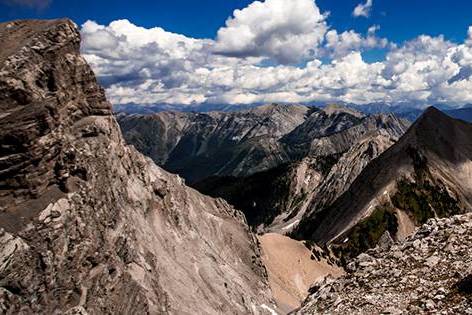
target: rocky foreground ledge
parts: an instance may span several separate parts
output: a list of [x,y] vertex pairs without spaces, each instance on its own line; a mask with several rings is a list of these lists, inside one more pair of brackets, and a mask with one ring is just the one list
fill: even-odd
[[472,213],[443,219],[431,219],[411,237],[401,244],[386,244],[360,255],[348,265],[349,273],[336,280],[328,278],[318,285],[310,289],[312,293],[306,300],[297,314],[464,314],[472,314]]

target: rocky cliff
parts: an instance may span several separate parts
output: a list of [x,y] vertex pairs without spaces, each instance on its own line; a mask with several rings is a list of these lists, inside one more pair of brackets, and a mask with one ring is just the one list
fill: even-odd
[[103,92],[89,67],[79,53],[80,37],[76,26],[68,20],[18,21],[0,24],[0,307],[1,313],[128,314],[218,314],[225,313],[244,314],[269,312],[271,299],[256,240],[249,231],[242,214],[220,199],[211,199],[186,186],[178,176],[167,173],[125,143]]

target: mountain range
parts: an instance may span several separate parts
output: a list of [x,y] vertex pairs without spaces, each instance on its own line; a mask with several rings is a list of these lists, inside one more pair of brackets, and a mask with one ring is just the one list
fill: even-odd
[[[467,121],[472,123],[472,104],[467,104],[460,106],[452,106],[445,104],[440,104],[426,105],[422,103],[407,103],[403,102],[395,103],[376,103],[360,104],[340,102],[335,102],[340,106],[358,111],[367,115],[372,114],[389,113],[393,113],[412,122],[414,122],[423,112],[426,108],[432,106],[442,111],[455,118]],[[198,112],[203,113],[215,111],[230,112],[249,110],[266,104],[254,104],[241,105],[229,104],[200,104],[196,105],[168,104],[152,104],[148,105],[132,104],[118,104],[113,106],[113,110],[117,113],[134,114],[152,114],[169,111],[188,112]],[[323,108],[333,104],[333,102],[318,102],[307,104],[299,104],[303,106]]]
[[443,217],[465,212],[471,208],[472,188],[471,174],[472,166],[472,125],[452,118],[432,107],[427,110],[409,129],[401,139],[366,166],[347,190],[331,204],[311,207],[294,233],[296,237],[313,240],[321,244],[330,243],[345,255],[356,256],[362,251],[374,246],[386,230],[394,237],[401,238],[400,232],[411,226],[419,226],[432,217]]
[[[272,104],[245,111],[200,113],[164,112],[151,115],[118,115],[118,121],[126,140],[167,170],[178,174],[185,178],[189,184],[206,194],[216,197],[222,197],[244,211],[250,225],[272,225],[278,215],[276,226],[288,232],[287,226],[292,224],[309,197],[314,198],[314,191],[330,175],[330,184],[324,184],[326,191],[337,185],[335,194],[343,191],[361,169],[346,169],[343,179],[329,171],[341,160],[343,164],[345,159],[372,159],[389,145],[405,132],[410,123],[391,114],[366,115],[342,106],[331,105],[322,109],[297,105],[292,106]],[[364,156],[359,152],[368,149],[373,151]]]

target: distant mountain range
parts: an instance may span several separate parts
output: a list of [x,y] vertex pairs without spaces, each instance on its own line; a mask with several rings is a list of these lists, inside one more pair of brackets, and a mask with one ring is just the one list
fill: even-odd
[[[235,105],[220,104],[204,104],[187,105],[171,104],[153,104],[149,105],[131,104],[126,104],[114,105],[113,108],[116,113],[139,114],[152,114],[167,111],[190,112],[196,112],[205,113],[213,111],[229,112],[243,111],[265,105],[263,104]],[[398,103],[394,104],[382,103],[357,104],[338,102],[337,104],[346,108],[351,108],[365,114],[394,113],[400,117],[407,119],[412,122],[416,120],[423,112],[428,105],[411,103]],[[459,107],[445,104],[433,104],[434,107],[446,113],[452,117],[470,122],[472,122],[472,104],[466,104]],[[319,102],[312,104],[305,104],[302,106],[323,108],[332,104],[332,102]]]

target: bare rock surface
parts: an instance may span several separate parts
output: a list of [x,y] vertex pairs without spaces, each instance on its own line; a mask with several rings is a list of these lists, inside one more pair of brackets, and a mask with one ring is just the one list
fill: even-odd
[[391,244],[386,247],[378,247],[360,255],[348,264],[349,273],[337,279],[327,278],[320,284],[315,285],[312,289],[312,293],[305,301],[301,309],[295,314],[472,314],[472,214],[464,214],[442,219],[431,219],[403,243]]
[[56,314],[263,314],[271,312],[271,296],[255,237],[250,233],[243,215],[222,200],[207,197],[184,185],[182,179],[164,171],[125,143],[103,92],[89,67],[79,53],[80,37],[76,26],[68,20],[18,21],[0,24],[0,302],[0,312],[8,314]]

